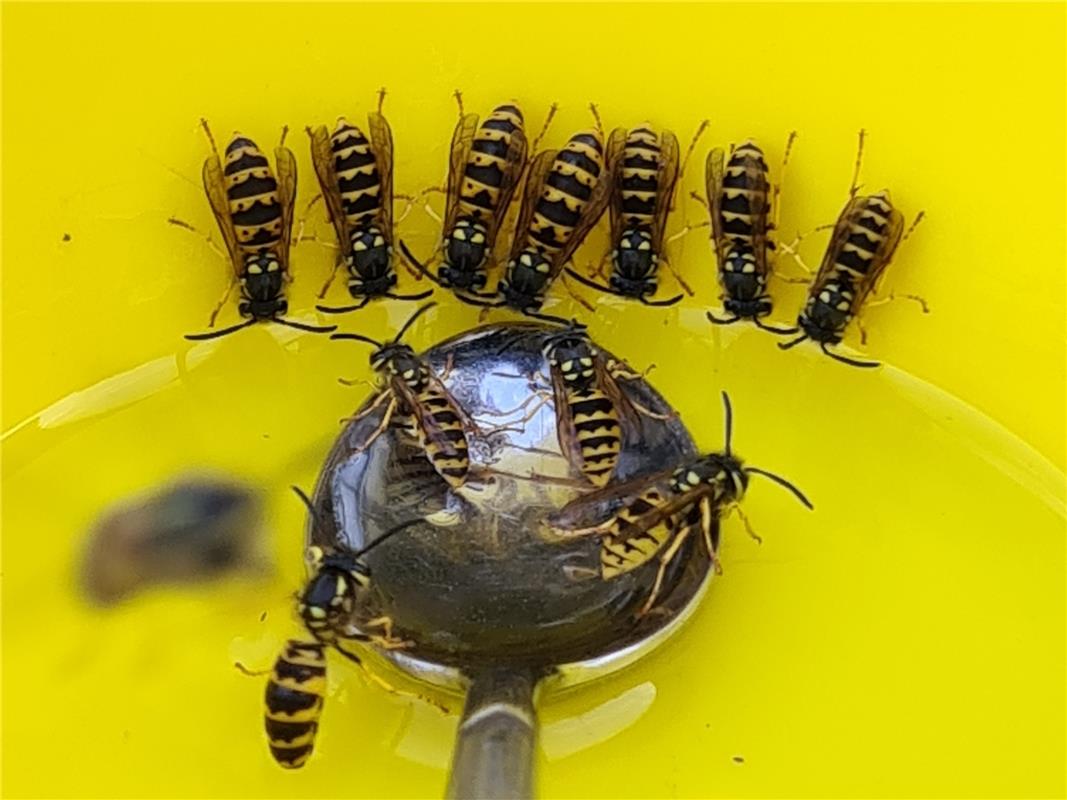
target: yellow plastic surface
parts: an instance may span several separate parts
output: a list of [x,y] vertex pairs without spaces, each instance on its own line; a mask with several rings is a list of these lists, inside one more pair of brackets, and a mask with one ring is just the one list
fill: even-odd
[[[817,504],[810,514],[772,484],[754,477],[745,509],[765,544],[755,545],[736,518],[725,524],[722,574],[685,631],[641,664],[598,685],[545,701],[541,791],[545,797],[1064,796],[1064,415],[1065,407],[1064,6],[646,6],[4,5],[3,12],[3,787],[5,797],[422,797],[441,793],[456,717],[384,693],[336,660],[317,753],[302,771],[284,773],[269,760],[260,719],[263,682],[235,671],[233,660],[266,669],[281,642],[296,631],[289,604],[301,581],[302,510],[287,485],[310,487],[338,424],[367,391],[338,385],[336,377],[368,377],[365,348],[264,327],[195,347],[180,335],[201,330],[226,281],[226,267],[201,240],[165,222],[172,214],[214,233],[198,174],[207,148],[196,121],[205,115],[221,140],[236,128],[271,148],[285,123],[301,169],[299,208],[316,193],[303,127],[343,115],[360,122],[383,84],[397,143],[397,191],[413,192],[443,180],[457,87],[474,112],[515,96],[536,129],[552,100],[561,103],[548,145],[589,124],[587,102],[597,101],[608,126],[649,121],[675,130],[684,144],[703,117],[711,120],[682,193],[702,186],[699,166],[708,147],[755,136],[776,169],[788,131],[799,132],[783,195],[784,235],[833,221],[847,195],[858,128],[870,131],[862,181],[871,191],[887,186],[909,217],[924,208],[928,217],[886,273],[884,288],[923,294],[932,313],[899,302],[871,311],[868,355],[892,366],[867,372],[832,363],[808,345],[783,354],[768,335],[747,327],[711,329],[702,311],[717,304],[711,252],[701,232],[684,238],[672,255],[698,296],[664,312],[603,299],[594,318],[556,290],[549,310],[590,320],[594,337],[652,375],[706,450],[722,446],[720,388],[732,393],[737,451],[798,483]],[[276,575],[205,590],[153,592],[108,613],[87,608],[73,590],[85,530],[109,503],[193,468],[224,470],[257,482],[268,494]],[[291,305],[307,318],[332,254],[312,242],[296,250]],[[478,312],[440,294],[441,308],[410,337],[420,347],[475,324]],[[378,303],[342,325],[374,336],[396,329],[413,307]],[[435,224],[415,210],[402,230],[417,253],[432,249]],[[777,320],[790,321],[802,299],[802,287],[776,283]],[[670,230],[702,219],[700,206],[683,199]],[[825,233],[804,242],[806,259],[817,264]],[[600,257],[601,233],[579,253],[582,265]],[[318,210],[308,224],[324,239],[331,234]]]

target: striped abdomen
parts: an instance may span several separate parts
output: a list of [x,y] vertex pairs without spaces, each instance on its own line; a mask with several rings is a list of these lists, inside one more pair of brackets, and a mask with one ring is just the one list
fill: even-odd
[[767,227],[766,218],[770,210],[768,168],[761,149],[752,141],[746,141],[734,150],[727,161],[722,182],[722,195],[720,199],[720,217],[723,234],[728,241],[746,244],[755,252],[761,252],[762,248],[755,238],[762,237]]
[[326,662],[323,644],[290,640],[276,661],[266,688],[265,701],[266,705],[265,726],[272,755],[281,766],[288,768],[300,767],[306,762],[312,752],[326,688]]
[[633,500],[616,513],[612,532],[604,536],[601,543],[601,574],[604,579],[609,579],[628,572],[648,562],[660,551],[673,532],[673,522],[668,520],[644,531],[633,521],[669,500],[660,490],[652,488]]
[[356,230],[376,220],[381,208],[381,178],[374,153],[369,140],[358,128],[350,124],[342,118],[331,136],[331,148],[333,155],[335,172],[345,217],[349,230]]
[[517,106],[506,104],[497,107],[480,125],[473,138],[457,200],[458,206],[458,218],[470,217],[484,219],[493,217],[501,201],[501,190],[508,167],[507,160],[514,136],[523,134],[523,115]]
[[554,253],[563,248],[579,221],[605,166],[605,155],[602,137],[597,131],[590,131],[574,135],[556,157],[548,174],[535,210],[527,237],[527,244],[546,253]]
[[418,411],[418,422],[417,429],[419,442],[438,474],[454,489],[464,485],[470,466],[466,434],[463,423],[450,396],[440,391],[426,390],[417,395]]
[[891,220],[895,212],[885,191],[868,197],[861,198],[847,220],[842,221],[848,226],[847,237],[841,239],[841,246],[832,256],[833,271],[841,270],[859,278],[867,276],[877,256],[886,259],[892,254],[886,252],[888,240],[893,229]]
[[583,474],[594,486],[603,487],[609,482],[617,464],[621,448],[621,429],[617,410],[605,393],[595,388],[567,389],[566,398],[573,425],[573,432],[581,454],[581,462],[578,466]]
[[282,237],[283,213],[276,180],[271,171],[268,160],[252,140],[236,134],[225,150],[224,176],[231,218],[235,229],[238,246],[244,251],[257,252],[276,246]]
[[658,135],[648,127],[642,126],[629,131],[621,156],[622,162],[620,176],[622,213],[628,226],[643,226],[649,228],[653,225],[657,198],[661,151]]

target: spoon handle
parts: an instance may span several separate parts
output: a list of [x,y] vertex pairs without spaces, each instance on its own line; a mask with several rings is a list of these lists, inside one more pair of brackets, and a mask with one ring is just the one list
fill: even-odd
[[470,684],[461,721],[459,725],[446,796],[447,800],[532,800],[534,793],[534,767],[538,725],[533,696],[543,673],[532,669],[512,668],[486,668],[469,674]]

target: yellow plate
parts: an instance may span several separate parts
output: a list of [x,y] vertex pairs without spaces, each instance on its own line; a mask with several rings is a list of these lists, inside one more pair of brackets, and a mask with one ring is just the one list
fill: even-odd
[[[262,327],[196,347],[180,335],[201,330],[226,281],[226,267],[201,240],[165,222],[172,214],[211,232],[213,223],[198,177],[207,150],[197,119],[207,116],[221,140],[236,128],[270,148],[286,123],[298,159],[300,212],[316,192],[303,126],[364,118],[383,84],[396,140],[398,192],[413,192],[443,180],[457,87],[478,113],[515,96],[536,128],[553,100],[561,105],[547,145],[590,123],[586,103],[596,100],[607,123],[670,126],[684,144],[703,117],[712,124],[685,179],[671,231],[703,217],[685,194],[703,184],[697,167],[708,147],[756,137],[775,169],[788,131],[800,131],[783,194],[783,235],[833,221],[846,198],[858,128],[870,131],[862,181],[872,191],[886,186],[909,216],[924,208],[928,217],[886,273],[885,289],[923,294],[932,313],[898,302],[871,312],[868,355],[893,365],[875,373],[845,368],[806,346],[782,354],[770,336],[749,328],[711,329],[702,314],[718,300],[704,231],[685,237],[672,255],[698,296],[664,312],[604,300],[593,318],[558,290],[549,310],[591,318],[594,336],[652,374],[707,450],[721,445],[720,388],[730,390],[736,411],[736,448],[754,464],[788,475],[816,501],[811,515],[771,484],[754,480],[745,509],[766,543],[757,547],[734,519],[724,528],[723,572],[689,627],[653,658],[607,682],[545,703],[544,796],[1063,796],[1064,788],[1064,5],[636,6],[4,5],[3,33],[3,793],[7,796],[432,796],[441,792],[455,718],[385,694],[336,661],[317,753],[303,770],[287,774],[270,762],[260,720],[263,682],[238,673],[234,659],[262,669],[295,628],[289,599],[301,580],[302,509],[285,487],[311,484],[338,424],[367,391],[338,385],[336,377],[369,377],[364,349]],[[108,613],[87,609],[72,588],[85,528],[108,503],[195,466],[231,471],[268,489],[277,574],[208,590],[155,592]],[[313,242],[297,248],[291,306],[308,318],[333,254]],[[478,312],[447,299],[411,339],[419,347],[474,324]],[[411,312],[407,304],[375,305],[342,324],[383,337]],[[431,250],[436,228],[416,209],[402,229],[417,253]],[[776,283],[777,321],[789,322],[801,302],[802,287]],[[599,258],[603,235],[578,252],[580,266]],[[804,241],[806,260],[817,263],[825,233]],[[332,235],[318,207],[307,223],[324,240]]]

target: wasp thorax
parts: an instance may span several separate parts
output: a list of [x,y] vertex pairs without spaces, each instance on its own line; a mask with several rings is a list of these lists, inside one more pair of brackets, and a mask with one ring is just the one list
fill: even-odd
[[625,230],[620,237],[617,247],[613,252],[614,263],[617,272],[624,277],[632,279],[644,277],[650,275],[654,272],[658,258],[652,247],[652,238],[649,231],[639,228]]
[[456,270],[472,272],[479,269],[485,261],[487,256],[487,231],[484,225],[478,221],[467,219],[461,219],[455,225],[447,241],[445,257],[449,266]]
[[547,342],[543,349],[546,359],[552,367],[559,370],[565,381],[572,382],[593,377],[594,371],[594,361],[597,354],[596,348],[588,338],[580,336],[567,336]]
[[513,268],[528,270],[536,273],[547,274],[551,272],[551,265],[548,259],[543,254],[536,250],[528,249],[521,252],[518,258],[512,264]]
[[381,230],[373,225],[352,230],[350,239],[349,268],[360,275],[367,277],[377,277],[387,274],[390,269],[392,249]]

